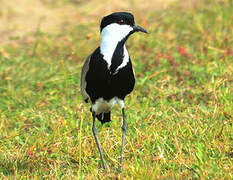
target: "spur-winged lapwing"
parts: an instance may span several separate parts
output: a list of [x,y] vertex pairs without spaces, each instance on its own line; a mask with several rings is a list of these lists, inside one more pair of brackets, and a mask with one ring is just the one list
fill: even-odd
[[97,131],[95,125],[95,119],[96,117],[102,124],[110,121],[111,109],[117,104],[119,104],[122,110],[123,121],[122,130],[122,145],[120,162],[122,167],[125,140],[126,128],[127,127],[125,118],[124,99],[134,88],[135,80],[134,74],[130,57],[126,48],[125,43],[129,36],[136,32],[142,32],[147,33],[147,31],[141,27],[135,24],[133,14],[126,12],[116,12],[104,17],[101,22],[100,28],[101,36],[101,44],[87,59],[83,65],[81,77],[81,92],[85,102],[91,101],[91,110],[93,118],[93,125],[92,129],[102,162],[103,168],[106,169],[102,152],[97,135]]

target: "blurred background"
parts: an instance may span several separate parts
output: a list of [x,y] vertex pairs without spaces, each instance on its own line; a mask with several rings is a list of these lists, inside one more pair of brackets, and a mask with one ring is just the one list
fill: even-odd
[[[232,179],[233,135],[232,119],[233,93],[233,0],[94,0],[0,0],[0,179],[53,179],[129,179]],[[108,171],[102,171],[100,158],[93,137],[91,129],[92,123],[89,106],[84,103],[80,94],[80,78],[81,68],[85,59],[100,43],[99,27],[102,17],[114,11],[129,11],[134,14],[136,23],[148,30],[149,34],[136,33],[127,40],[127,46],[134,67],[136,79],[135,90],[125,99],[128,128],[126,138],[125,155],[123,173],[118,172],[121,138],[121,113],[117,108],[112,111],[112,122],[102,126],[98,123],[99,136],[108,168]]]
[[[140,0],[132,0],[128,1],[122,0],[64,0],[0,0],[0,37],[1,35],[0,42],[3,43],[9,42],[9,39],[19,39],[28,33],[36,31],[38,28],[42,31],[51,33],[60,32],[67,26],[73,26],[82,23],[99,22],[103,16],[115,11],[129,11],[133,13],[137,18],[146,19],[146,15],[152,11],[155,11],[159,9],[166,9],[173,0],[150,0],[146,1]],[[188,3],[192,3],[194,0],[187,0]]]

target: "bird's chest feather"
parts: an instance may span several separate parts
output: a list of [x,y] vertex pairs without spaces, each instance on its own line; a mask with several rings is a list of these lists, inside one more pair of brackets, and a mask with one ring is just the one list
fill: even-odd
[[92,102],[94,102],[99,98],[101,97],[106,100],[109,100],[115,97],[122,99],[133,90],[134,85],[135,81],[133,72],[132,67],[131,61],[129,60],[126,65],[118,70],[117,73],[113,74],[109,70],[107,62],[103,60],[103,56],[100,55],[99,59],[95,57],[90,63],[90,68],[88,72],[86,77],[87,85],[86,90],[90,97]]

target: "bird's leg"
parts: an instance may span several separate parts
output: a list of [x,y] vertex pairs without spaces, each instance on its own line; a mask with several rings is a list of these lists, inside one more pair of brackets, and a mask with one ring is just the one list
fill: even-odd
[[104,169],[106,169],[106,167],[104,161],[103,155],[100,144],[99,143],[98,136],[97,135],[98,133],[95,126],[95,113],[93,110],[92,114],[93,118],[93,127],[92,128],[93,134],[95,138],[96,143],[100,154],[100,156],[102,163]]
[[122,145],[121,152],[120,167],[120,171],[122,171],[122,167],[123,157],[124,152],[125,138],[127,126],[125,118],[125,112],[123,107],[122,109],[123,122],[122,129]]

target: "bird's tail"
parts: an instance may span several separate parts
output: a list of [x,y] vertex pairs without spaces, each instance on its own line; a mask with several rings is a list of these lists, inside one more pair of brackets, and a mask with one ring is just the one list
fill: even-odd
[[97,115],[96,116],[99,121],[103,124],[107,122],[110,122],[111,120],[111,112],[107,112],[109,113],[101,113]]

